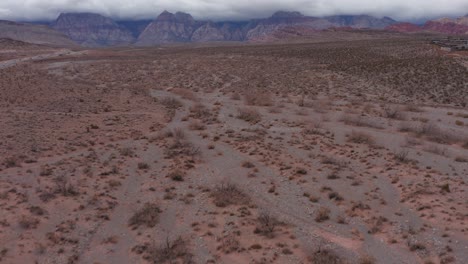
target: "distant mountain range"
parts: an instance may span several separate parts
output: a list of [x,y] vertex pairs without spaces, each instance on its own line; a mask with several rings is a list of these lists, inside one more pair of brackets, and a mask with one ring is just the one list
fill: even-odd
[[468,35],[468,14],[463,17],[453,19],[449,18],[445,18],[434,20],[427,21],[424,25],[417,25],[409,23],[398,23],[391,25],[386,28],[388,30],[407,33],[420,32],[432,32],[448,34],[455,35]]
[[401,23],[387,17],[378,18],[367,15],[343,15],[323,17],[316,17],[306,16],[298,12],[278,11],[268,18],[231,22],[233,21],[218,22],[199,20],[194,19],[191,15],[183,12],[172,13],[165,11],[152,21],[148,20],[117,21],[99,14],[91,13],[62,13],[54,22],[44,25],[0,21],[0,39],[5,37],[35,43],[47,42],[61,45],[75,43],[83,46],[96,47],[131,45],[142,46],[149,46],[174,43],[227,41],[255,41],[294,33],[299,35],[332,28],[341,29],[366,29],[385,30],[409,33],[418,32],[434,32],[448,34],[468,34],[468,16],[455,19],[441,19],[429,21],[422,26],[408,23]]

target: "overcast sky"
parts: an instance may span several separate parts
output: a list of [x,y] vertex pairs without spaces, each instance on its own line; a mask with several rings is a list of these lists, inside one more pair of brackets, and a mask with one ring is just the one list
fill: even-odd
[[366,14],[378,16],[388,16],[400,20],[416,21],[421,19],[448,16],[459,16],[468,13],[468,0],[0,0],[0,19],[29,21],[34,20],[53,20],[62,12],[94,12],[121,19],[146,18],[154,18],[164,9],[172,12],[179,11],[191,13],[195,18],[219,20],[229,19],[238,20],[242,19],[266,17],[278,10],[299,11],[306,15],[321,16],[337,14]]

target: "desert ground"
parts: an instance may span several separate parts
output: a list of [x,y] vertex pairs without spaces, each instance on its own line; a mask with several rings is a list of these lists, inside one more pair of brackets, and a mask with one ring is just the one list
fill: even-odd
[[375,263],[468,263],[468,52],[446,53],[431,45],[427,36],[364,36],[352,38],[284,43],[186,45],[146,48],[65,49],[0,41],[0,263],[306,263],[319,264],[350,263],[368,264]]

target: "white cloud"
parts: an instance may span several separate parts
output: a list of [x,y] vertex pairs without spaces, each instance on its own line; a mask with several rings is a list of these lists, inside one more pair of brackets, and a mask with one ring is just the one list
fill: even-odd
[[273,12],[280,10],[299,11],[307,15],[320,16],[339,14],[368,14],[378,16],[389,16],[401,20],[414,20],[431,17],[463,15],[468,12],[468,0],[419,0],[25,0],[21,1],[15,0],[0,0],[0,19],[23,20],[37,20],[54,19],[62,12],[94,12],[118,18],[155,18],[162,10],[187,12],[200,19],[212,19],[216,20],[229,19],[244,19],[270,16]]

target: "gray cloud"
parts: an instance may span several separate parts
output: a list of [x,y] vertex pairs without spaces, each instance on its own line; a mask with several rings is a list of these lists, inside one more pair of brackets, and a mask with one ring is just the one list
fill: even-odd
[[62,12],[94,12],[122,19],[145,18],[155,18],[162,10],[187,12],[199,19],[225,20],[230,19],[237,20],[270,16],[276,10],[299,11],[307,15],[320,16],[339,14],[368,14],[378,16],[388,16],[401,20],[408,20],[412,21],[427,18],[446,16],[456,16],[468,13],[468,0],[451,0],[448,4],[448,0],[25,0],[21,1],[15,0],[0,0],[0,19],[15,20],[53,20]]

